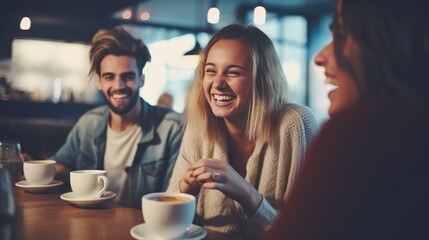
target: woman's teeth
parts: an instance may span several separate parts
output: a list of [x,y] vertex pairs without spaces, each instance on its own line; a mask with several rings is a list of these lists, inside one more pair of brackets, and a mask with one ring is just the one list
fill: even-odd
[[339,87],[339,86],[338,82],[335,81],[329,78],[326,78],[325,83],[326,84],[327,84],[333,89],[335,89]]
[[230,101],[235,97],[228,95],[218,95],[214,94],[213,96],[216,101]]
[[338,86],[337,85],[339,84],[337,82],[328,77],[329,78],[326,78],[324,83],[326,84],[330,84]]

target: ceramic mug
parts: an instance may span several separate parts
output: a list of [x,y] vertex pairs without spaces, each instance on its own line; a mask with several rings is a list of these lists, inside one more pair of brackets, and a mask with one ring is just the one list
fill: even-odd
[[155,193],[147,194],[142,197],[142,212],[145,222],[153,232],[152,233],[154,237],[165,239],[177,239],[187,231],[192,224],[195,214],[196,200],[193,195],[182,193],[172,193],[161,192]]
[[101,198],[107,189],[109,184],[107,177],[107,171],[103,170],[78,170],[70,172],[70,182],[73,193],[75,194],[77,198],[86,199],[97,199]]
[[23,167],[24,175],[27,181],[30,185],[46,185],[50,184],[53,180],[55,176],[56,162],[55,160],[34,160],[32,161],[28,161],[24,162]]

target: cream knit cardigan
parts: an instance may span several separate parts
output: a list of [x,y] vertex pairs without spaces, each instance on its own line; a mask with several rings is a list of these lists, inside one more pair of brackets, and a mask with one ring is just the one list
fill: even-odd
[[[264,198],[261,204],[253,216],[247,217],[238,203],[217,190],[201,189],[197,197],[197,203],[195,223],[208,229],[227,233],[232,235],[249,238],[259,238],[264,232],[268,230],[277,216],[277,211],[292,188],[295,176],[306,148],[318,129],[318,125],[313,114],[308,108],[294,104],[288,104],[281,111],[278,129],[268,142],[257,141],[254,150],[247,163],[245,180],[255,187]],[[203,140],[198,132],[194,133],[187,130],[184,134],[180,151],[167,192],[179,192],[179,181],[186,171],[188,164],[180,155],[184,156],[192,163],[204,158],[213,158],[228,161],[226,132],[223,132],[223,142],[210,146]]]

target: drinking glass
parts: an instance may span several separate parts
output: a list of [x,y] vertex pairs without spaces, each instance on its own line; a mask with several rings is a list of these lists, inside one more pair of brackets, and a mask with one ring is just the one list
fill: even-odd
[[14,141],[8,141],[2,140],[0,143],[0,239],[5,240],[10,240],[14,239],[15,228],[15,224],[16,208],[13,190],[13,184],[19,180],[21,176],[22,170],[22,164],[20,158],[20,144]]
[[20,144],[16,142],[12,141],[0,141],[0,169],[7,168],[9,172],[11,178],[12,184],[13,184],[19,181],[22,174],[22,163],[20,157]]
[[0,169],[0,214],[2,219],[11,218],[13,218],[15,214],[15,205],[13,192],[13,188],[11,183],[10,176],[8,169]]
[[1,168],[0,171],[0,239],[5,240],[14,239],[14,224],[16,212],[15,200],[14,199],[13,190],[10,177],[9,170],[8,168]]

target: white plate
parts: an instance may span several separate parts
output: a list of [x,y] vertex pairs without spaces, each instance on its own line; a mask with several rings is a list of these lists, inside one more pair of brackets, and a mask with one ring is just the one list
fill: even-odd
[[72,192],[65,193],[60,196],[60,198],[66,201],[70,201],[69,202],[82,207],[90,207],[98,205],[111,199],[115,197],[116,195],[116,193],[110,191],[106,191],[101,198],[97,199],[82,199],[78,197]]
[[[199,240],[203,238],[207,235],[207,233],[205,229],[199,226],[195,225],[191,225],[191,226],[186,233],[185,233],[180,237],[176,240]],[[157,239],[152,236],[151,231],[146,224],[142,223],[133,227],[130,231],[132,237],[142,240]]]
[[63,184],[63,182],[59,180],[53,180],[50,184],[44,185],[31,185],[28,181],[24,180],[25,181],[20,181],[15,183],[16,186],[19,187],[26,189],[27,191],[34,192],[43,192],[50,189],[54,188]]

